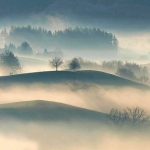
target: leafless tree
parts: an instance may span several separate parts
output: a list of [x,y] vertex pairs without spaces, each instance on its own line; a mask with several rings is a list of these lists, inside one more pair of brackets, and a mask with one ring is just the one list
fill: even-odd
[[108,116],[109,116],[109,119],[116,125],[121,127],[124,123],[128,120],[129,116],[126,110],[125,110],[122,112],[117,109],[113,109],[115,108],[111,109],[111,110]]
[[109,116],[109,119],[117,126],[121,127],[125,125],[129,125],[134,128],[137,127],[141,127],[144,123],[148,122],[149,118],[149,116],[148,116],[146,111],[144,109],[137,107],[133,108],[127,108],[122,111],[117,110],[119,109],[113,109],[115,108],[111,109],[111,110],[108,116]]
[[61,58],[56,57],[54,58],[53,59],[49,61],[49,65],[52,67],[56,68],[56,71],[58,71],[58,67],[60,67],[61,66],[63,62]]
[[133,108],[128,108],[126,109],[130,119],[132,127],[135,127],[136,124],[141,125],[148,121],[149,120],[149,116],[148,116],[146,111],[144,109],[137,107]]

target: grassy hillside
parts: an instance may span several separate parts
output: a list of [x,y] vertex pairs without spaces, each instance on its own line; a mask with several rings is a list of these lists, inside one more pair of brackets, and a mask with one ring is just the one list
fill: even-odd
[[0,77],[0,83],[3,84],[19,83],[23,84],[40,83],[66,83],[71,81],[77,81],[85,83],[100,85],[117,86],[128,86],[140,88],[148,88],[148,86],[138,83],[125,79],[118,77],[114,75],[102,72],[96,71],[78,71],[74,72],[70,71],[51,71],[49,72],[39,72],[35,73],[21,74],[9,76],[6,76]]
[[62,121],[81,120],[93,121],[91,120],[100,121],[104,121],[105,119],[106,114],[101,113],[94,111],[89,110],[71,106],[60,103],[37,100],[35,101],[18,102],[16,103],[4,104],[0,105],[0,118],[5,118],[5,119],[9,118],[14,119],[18,119],[24,121],[36,120],[39,121]]

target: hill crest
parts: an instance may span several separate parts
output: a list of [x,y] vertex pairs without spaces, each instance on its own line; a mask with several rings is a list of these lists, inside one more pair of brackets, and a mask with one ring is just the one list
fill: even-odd
[[0,77],[0,83],[3,84],[7,85],[8,84],[27,84],[38,83],[55,84],[59,83],[61,84],[69,82],[76,81],[84,83],[94,84],[98,85],[115,86],[126,86],[140,88],[149,88],[149,86],[139,83],[129,80],[123,78],[110,74],[103,72],[97,71],[86,70],[82,71],[75,71],[77,72],[69,71],[56,71],[40,72],[32,73],[20,74],[8,76],[4,76]]
[[99,112],[91,110],[73,106],[65,104],[54,102],[44,101],[40,100],[36,100],[34,101],[28,101],[20,102],[5,104],[1,104],[0,107],[0,118],[3,119],[15,119],[25,121],[74,121],[81,121],[79,120],[86,121],[90,121],[94,120],[100,122],[105,120],[106,118],[106,114]]

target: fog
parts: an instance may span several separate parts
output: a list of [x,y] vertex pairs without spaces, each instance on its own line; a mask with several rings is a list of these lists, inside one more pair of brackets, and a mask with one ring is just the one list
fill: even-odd
[[[27,85],[23,86],[23,85],[4,87],[0,89],[1,100],[0,104],[8,103],[24,101],[37,100],[44,100],[58,102],[75,106],[89,109],[107,113],[113,108],[117,108],[121,110],[127,107],[140,107],[144,109],[149,112],[149,100],[150,94],[149,90],[144,90],[136,89],[129,87],[121,87],[105,86],[101,86],[79,83],[81,82],[75,82],[69,83],[68,81],[68,83],[61,85],[62,84],[47,85],[39,84]],[[130,95],[130,101],[128,96],[128,95]],[[23,95],[27,95],[28,96],[23,96]]]
[[32,14],[29,16],[24,16],[24,19],[22,19],[22,16],[16,16],[18,15],[11,17],[13,18],[5,17],[7,18],[2,18],[2,22],[0,26],[0,30],[3,30],[4,28],[8,29],[9,32],[11,25],[16,26],[26,26],[30,25],[36,27],[42,26],[41,27],[54,32],[59,30],[63,30],[71,26],[76,26],[77,24],[76,22],[75,25],[73,25],[74,23],[66,19],[60,15],[56,16],[40,14],[36,15],[38,14]]
[[[118,59],[131,60],[137,60],[140,56],[141,55],[148,55],[149,51],[150,43],[149,35],[150,35],[148,28],[144,28],[144,22],[141,28],[134,30],[135,28],[136,22],[135,20],[135,24],[130,27],[129,28],[130,22],[128,25],[124,26],[122,24],[121,28],[117,28],[117,26],[121,24],[119,22],[114,20],[114,25],[107,27],[106,24],[112,24],[108,22],[110,21],[106,21],[102,20],[101,22],[103,23],[99,23],[95,22],[91,24],[86,22],[84,23],[80,21],[74,20],[70,20],[61,15],[53,16],[41,14],[37,15],[32,15],[29,17],[25,17],[24,20],[16,18],[11,20],[8,18],[9,19],[4,19],[3,24],[0,28],[2,31],[5,27],[9,32],[11,25],[18,26],[26,26],[30,25],[34,27],[40,27],[44,28],[53,32],[60,30],[64,30],[70,27],[74,27],[78,26],[84,28],[84,27],[91,28],[98,28],[107,32],[111,33],[116,36],[119,42],[119,52]],[[102,54],[95,51],[94,57],[91,57],[91,55],[90,51],[86,53],[81,49],[80,48],[80,52],[70,51],[72,50],[68,47],[69,51],[68,51],[64,48],[61,49],[66,53],[66,57],[73,56],[82,56],[87,55],[85,57],[93,59],[96,57],[96,59],[100,58],[101,59],[105,56],[101,57]],[[37,51],[37,50],[41,50],[45,48],[44,46],[39,46],[39,43],[33,43],[30,39],[30,43],[33,49]],[[22,39],[20,42],[16,41],[14,41],[15,42],[17,43],[17,47],[22,42]],[[0,43],[2,48],[3,47],[5,43]],[[133,51],[131,55],[129,55],[129,51]],[[59,42],[55,47],[60,46]],[[52,50],[51,48],[46,46],[48,49]],[[28,41],[27,37],[24,41]],[[9,42],[13,43],[13,40]],[[38,44],[38,47],[35,45]],[[111,54],[107,54],[107,56],[109,55]],[[43,43],[40,44],[43,45]],[[93,52],[94,48],[93,50],[91,50]]]
[[[90,60],[92,64],[80,68],[83,70],[100,70],[100,63],[104,60],[119,60],[135,62],[146,65],[150,62],[150,41],[149,22],[147,18],[141,19],[140,15],[132,15],[132,10],[129,14],[129,20],[125,10],[125,14],[120,14],[118,10],[115,12],[111,6],[109,11],[115,13],[107,17],[107,12],[108,7],[101,6],[101,10],[105,10],[104,17],[98,17],[102,13],[95,15],[95,8],[99,9],[96,5],[92,4],[92,10],[88,2],[80,4],[79,10],[75,8],[79,13],[74,15],[73,12],[67,14],[63,13],[50,14],[49,10],[55,10],[55,8],[42,10],[40,13],[18,14],[10,16],[1,17],[0,32],[0,51],[4,50],[5,45],[15,44],[15,49],[13,52],[19,59],[22,69],[18,74],[36,72],[52,71],[56,69],[49,66],[49,59],[54,58],[53,52],[59,47],[63,54],[62,58],[65,63],[58,70],[68,70],[68,60],[77,57],[81,57],[86,60]],[[72,119],[68,121],[35,120],[31,120],[8,118],[0,118],[0,150],[88,150],[142,150],[149,150],[150,144],[150,126],[140,129],[116,127],[110,120],[105,122],[97,121],[93,121],[91,117],[87,120],[82,120]],[[128,107],[133,108],[138,107],[144,109],[150,116],[150,93],[149,89],[145,89],[127,86],[102,85],[86,83],[75,81],[70,81],[62,83],[48,84],[39,83],[29,84],[4,84],[0,83],[0,105],[17,102],[40,100],[52,102],[58,102],[64,104],[108,114],[113,107],[121,111]],[[18,53],[20,44],[25,41],[29,43],[33,51],[33,56],[26,56]],[[2,68],[0,71],[0,76],[14,75],[9,70]],[[42,57],[45,49],[51,52],[51,56]],[[140,56],[146,56],[143,60],[139,60]],[[90,10],[89,15],[83,8]],[[58,0],[58,4],[63,8],[68,8],[61,5]],[[38,52],[41,56],[37,56]],[[123,15],[125,18],[120,17]],[[88,6],[87,8],[82,6]]]
[[[14,150],[43,150],[43,149],[48,150],[48,149],[57,150],[61,149],[64,150],[77,150],[75,149],[84,150],[93,150],[91,149],[100,150],[98,149],[107,150],[120,150],[120,149],[124,150],[126,149],[131,150],[135,149],[139,150],[143,149],[148,150],[150,145],[149,142],[149,137],[150,137],[149,133],[146,133],[138,131],[131,131],[129,130],[125,132],[114,129],[107,126],[101,126],[95,123],[89,122],[82,123],[80,122],[73,122],[69,123],[59,122],[42,123],[36,122],[28,123],[18,122],[17,120],[11,121],[11,125],[6,124],[6,120],[2,122],[1,121],[0,126],[1,126],[0,133],[1,150],[11,149]],[[6,129],[7,126],[7,131]],[[9,130],[9,135],[8,133]]]
[[150,37],[150,32],[148,31],[142,31],[132,32],[128,33],[127,31],[126,33],[119,31],[121,32],[117,32],[114,34],[118,37],[120,46],[122,48],[126,49],[130,50],[129,49],[135,52],[135,56],[137,52],[137,54],[146,55],[150,52],[149,50],[150,44],[150,40],[149,35]]
[[38,150],[38,146],[36,142],[32,141],[29,140],[16,135],[17,136],[11,135],[5,135],[1,133],[0,134],[0,143],[1,141],[0,149],[3,150],[9,149],[16,150],[27,150],[25,149],[30,150]]

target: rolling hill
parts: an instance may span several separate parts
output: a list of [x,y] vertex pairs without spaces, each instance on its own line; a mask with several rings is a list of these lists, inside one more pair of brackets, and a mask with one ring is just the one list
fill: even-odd
[[104,121],[106,118],[106,114],[90,110],[67,105],[60,103],[44,101],[40,100],[35,100],[37,101],[30,101],[20,102],[5,104],[1,104],[0,107],[0,118],[3,119],[18,119],[24,121],[71,121],[75,120],[90,121]]
[[65,83],[77,81],[80,82],[87,84],[105,85],[108,86],[123,86],[121,87],[127,86],[139,88],[148,88],[150,87],[136,82],[121,78],[117,76],[110,74],[102,72],[96,71],[88,71],[83,70],[85,71],[78,71],[74,72],[70,71],[57,71],[41,72],[22,74],[8,76],[4,76],[0,77],[0,84],[17,84],[15,83],[22,84],[43,83],[50,84]]

